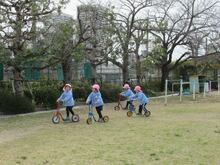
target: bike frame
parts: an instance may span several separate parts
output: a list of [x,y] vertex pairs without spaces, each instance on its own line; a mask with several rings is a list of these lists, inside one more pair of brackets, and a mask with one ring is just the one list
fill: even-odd
[[136,114],[137,114],[135,108],[133,104],[129,104],[128,108],[129,110],[130,111],[135,113]]
[[[126,108],[122,106],[121,101],[122,96],[119,94],[118,95],[118,104],[113,108],[116,110],[125,109]],[[118,108],[119,109],[117,109],[117,108]]]
[[56,110],[54,113],[54,116],[61,116],[59,117],[63,120],[61,121],[64,121],[64,119],[63,115],[60,110],[60,103],[58,102],[57,101]]
[[[129,108],[128,106],[129,111],[134,112],[136,114],[137,114],[136,110],[133,104],[129,104]],[[148,111],[146,107],[144,106],[142,110],[142,111],[147,112]]]
[[88,118],[92,118],[95,122],[97,121],[93,113],[93,112],[92,108],[93,110],[92,105],[89,105],[89,107]]

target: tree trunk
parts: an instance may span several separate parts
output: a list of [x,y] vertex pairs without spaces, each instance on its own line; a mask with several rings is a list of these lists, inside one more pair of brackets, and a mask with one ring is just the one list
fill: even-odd
[[96,83],[97,78],[96,65],[97,64],[91,64],[92,68],[92,74],[91,83],[94,84]]
[[64,82],[67,83],[71,83],[72,79],[72,59],[70,55],[69,57],[63,60],[62,65],[63,72],[64,78]]
[[165,90],[165,82],[167,78],[168,80],[170,70],[169,69],[167,65],[163,65],[161,69],[161,75],[162,73],[161,78],[160,90],[161,92]]
[[13,73],[14,79],[14,83],[15,95],[19,96],[23,96],[24,95],[23,82],[21,74],[21,71],[17,69],[15,69]]
[[123,62],[122,71],[123,79],[123,83],[127,83],[125,82],[129,81],[129,73],[128,68],[129,64],[128,57],[128,53],[125,53],[123,56]]
[[137,83],[140,84],[141,82],[141,67],[140,56],[138,55],[136,55],[136,67],[135,65],[136,69],[136,73]]
[[123,82],[124,83],[125,83],[129,81],[129,77],[128,66],[126,65],[122,68]]

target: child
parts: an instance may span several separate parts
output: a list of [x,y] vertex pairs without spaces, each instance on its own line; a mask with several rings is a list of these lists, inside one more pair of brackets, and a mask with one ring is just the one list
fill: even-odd
[[72,93],[72,88],[70,84],[65,84],[63,88],[63,92],[59,98],[57,100],[58,104],[60,102],[64,103],[63,104],[66,108],[66,117],[65,121],[68,121],[69,119],[69,111],[74,117],[74,113],[72,109],[74,105],[74,101]]
[[146,96],[142,91],[140,86],[135,86],[135,89],[134,90],[136,94],[134,95],[133,99],[137,99],[139,103],[139,113],[136,115],[141,115],[142,113],[143,108],[144,108],[149,101],[149,100]]
[[124,84],[123,88],[124,90],[124,91],[120,93],[120,95],[126,97],[128,99],[126,105],[127,106],[123,109],[128,109],[128,105],[131,105],[133,101],[132,96],[133,98],[134,94],[130,88],[129,84]]
[[103,103],[104,105],[103,100],[101,94],[99,90],[100,90],[100,86],[98,84],[94,84],[92,87],[92,91],[88,97],[86,101],[86,104],[90,104],[95,107],[97,112],[99,116],[99,120],[97,121],[101,122],[103,121],[103,117],[101,112],[103,109]]

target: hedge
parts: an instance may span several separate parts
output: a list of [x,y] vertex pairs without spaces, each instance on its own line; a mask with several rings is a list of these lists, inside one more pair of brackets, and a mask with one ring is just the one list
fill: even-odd
[[[0,105],[0,108],[4,107],[4,109],[9,109],[8,112],[13,111],[13,112],[18,113],[22,111],[25,112],[33,111],[33,108],[31,104],[31,100],[34,100],[36,107],[40,107],[46,109],[48,109],[55,108],[57,99],[61,94],[63,92],[62,83],[61,81],[40,81],[42,82],[37,82],[31,83],[31,87],[32,95],[29,88],[25,88],[25,97],[20,98],[16,98],[16,97],[10,94],[6,95],[7,99],[3,97],[4,95],[5,94],[1,94],[2,105]],[[85,103],[87,96],[90,94],[91,90],[91,85],[87,82],[74,81],[72,84],[73,95],[75,100],[77,104],[81,102]],[[122,90],[122,86],[115,84],[107,84],[103,83],[100,90],[104,101],[105,103],[110,102],[117,102],[118,100],[118,95]],[[155,88],[159,84],[157,83],[146,83],[141,85],[143,92],[148,96],[152,96],[157,95],[151,89]],[[25,110],[11,110],[14,108],[10,108],[10,107],[21,107]],[[18,102],[16,99],[20,99],[20,105]],[[30,108],[25,108],[25,104]],[[134,89],[134,85],[130,88]],[[13,103],[13,101],[15,102],[17,103]],[[8,106],[9,108],[6,108]],[[22,104],[25,103],[24,105]]]
[[26,97],[16,96],[7,92],[1,91],[0,92],[0,101],[1,99],[0,106],[0,112],[6,115],[17,114],[33,112],[35,110],[35,106],[33,105],[31,100],[30,99]]
[[[39,85],[33,84],[32,86],[32,90],[34,97],[35,102],[37,106],[42,106],[46,108],[55,108],[55,103],[57,99],[61,94],[63,92],[61,87],[59,83],[55,82],[51,82],[49,86],[48,83],[43,84],[41,83],[37,84]],[[76,102],[77,103],[81,102],[85,102],[88,95],[89,95],[91,91],[91,87],[92,86],[87,83],[73,82],[72,85],[73,96]],[[104,102],[112,102],[117,101],[118,97],[117,97],[119,92],[120,93],[122,89],[119,85],[107,84],[105,84],[101,86],[101,93],[104,100]],[[32,99],[32,97],[29,91],[27,89],[24,94],[31,99]]]

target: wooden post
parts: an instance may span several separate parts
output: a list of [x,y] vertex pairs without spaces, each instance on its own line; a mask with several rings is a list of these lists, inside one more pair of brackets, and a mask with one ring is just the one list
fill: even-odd
[[196,83],[194,79],[193,82],[193,100],[197,99],[196,98],[196,94],[195,96],[196,90]]
[[14,80],[11,81],[12,85],[12,90],[14,95],[15,95],[15,91]]
[[220,73],[218,76],[218,93],[220,96]]
[[180,79],[180,102],[182,102],[182,98],[183,90],[183,81],[184,80]]
[[204,83],[204,87],[203,96],[204,99],[206,96],[206,83]]
[[167,105],[167,96],[168,84],[168,80],[166,78],[165,83],[165,100],[164,104]]

